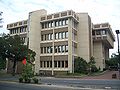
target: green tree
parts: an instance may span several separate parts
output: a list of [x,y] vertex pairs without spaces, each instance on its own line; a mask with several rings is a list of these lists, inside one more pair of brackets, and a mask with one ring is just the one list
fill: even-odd
[[5,50],[5,46],[6,44],[4,38],[3,38],[6,34],[5,33],[1,33],[0,36],[0,69],[5,69],[6,67],[6,63]]
[[[15,73],[16,63],[19,61],[21,61],[25,58],[29,58],[27,59],[28,61],[28,62],[32,63],[34,60],[33,56],[34,57],[35,56],[35,52],[29,49],[28,48],[25,44],[24,46],[24,43],[18,35],[16,35],[12,37],[9,35],[5,35],[7,36],[2,37],[2,39],[0,43],[2,43],[1,48],[2,48],[1,52],[2,52],[1,56],[2,54],[2,58],[6,59],[7,57],[8,59],[13,61],[13,76]],[[31,55],[31,57],[27,57],[30,55]]]
[[86,74],[87,72],[88,65],[86,61],[87,60],[82,59],[84,58],[79,57],[75,59],[74,62],[74,72],[77,73],[82,73]]
[[97,67],[95,65],[96,61],[95,63],[95,58],[93,56],[90,58],[90,62],[89,60],[88,65],[90,73],[93,72],[94,72],[98,71]]
[[116,55],[117,54],[112,54],[110,59],[109,59],[105,61],[106,65],[106,68],[110,68],[113,69],[111,68],[116,69],[118,68],[118,63],[120,63],[119,56],[120,58],[120,54]]

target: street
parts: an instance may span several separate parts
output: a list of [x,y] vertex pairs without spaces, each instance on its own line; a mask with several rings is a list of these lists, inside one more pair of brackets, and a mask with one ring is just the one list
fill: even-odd
[[[5,77],[7,76],[3,77],[5,76],[0,77],[0,90],[107,90],[105,89],[110,90],[120,90],[120,80],[116,79],[86,79],[82,78],[84,79],[76,78],[63,78],[47,77],[43,77],[37,76],[36,78],[40,79],[39,80],[39,84],[30,84],[22,83],[18,83],[18,76],[12,76],[8,75],[10,76]],[[43,84],[40,84],[41,83]]]
[[14,82],[0,81],[0,90],[105,90],[103,89],[98,89],[84,88],[70,87],[64,86],[50,85],[42,85],[32,84],[18,83]]
[[61,78],[47,77],[49,78],[45,77],[43,77],[38,79],[42,79],[41,80],[42,83],[46,83],[50,85],[62,85],[75,87],[86,88],[99,89],[112,88],[110,89],[120,90],[120,80],[88,80],[78,79],[74,79],[70,78],[72,79],[68,78]]

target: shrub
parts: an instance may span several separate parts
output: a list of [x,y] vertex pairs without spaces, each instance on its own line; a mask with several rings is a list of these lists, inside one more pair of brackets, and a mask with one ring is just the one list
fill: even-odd
[[91,68],[91,72],[97,72],[98,70],[96,66],[94,65],[92,65]]
[[38,79],[37,78],[33,78],[34,83],[38,83]]
[[30,83],[31,81],[31,79],[30,78],[26,78],[25,81],[25,83]]
[[23,77],[19,78],[19,82],[22,83],[23,82],[23,78],[21,78]]

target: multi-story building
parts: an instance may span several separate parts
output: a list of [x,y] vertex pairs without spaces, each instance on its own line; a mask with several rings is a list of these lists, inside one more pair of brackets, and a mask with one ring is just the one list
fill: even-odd
[[100,24],[94,24],[93,27],[92,35],[93,39],[93,54],[95,58],[96,62],[96,65],[97,67],[102,69],[105,68],[105,60],[108,60],[109,58],[109,49],[112,49],[114,47],[114,43],[115,39],[114,35],[110,26],[109,23],[102,23]]
[[[22,21],[22,25],[18,25],[21,23],[17,21],[17,26],[16,23],[12,24],[8,24],[7,29],[10,30],[10,35],[14,35],[21,31],[21,27],[22,28],[23,36],[24,34],[28,37],[25,38],[29,38],[29,48],[35,51],[36,52],[35,63],[35,72],[38,73],[45,73],[55,75],[53,74],[66,72],[73,73],[74,71],[74,60],[76,57],[80,57],[84,58],[88,63],[92,55],[93,56],[95,57],[97,67],[103,69],[105,66],[105,59],[108,59],[109,53],[109,48],[113,48],[114,36],[108,23],[98,24],[92,25],[91,19],[88,13],[75,13],[74,11],[70,10],[69,10],[48,15],[46,10],[43,9],[41,10],[34,11],[29,13],[29,17],[27,21],[27,26],[25,23],[25,28],[27,27],[27,32],[24,32],[26,29],[24,29],[23,29],[25,21]],[[16,31],[16,28],[18,28],[18,31]],[[20,32],[18,35],[22,35]],[[98,34],[99,31],[99,36]]]
[[[28,30],[27,27],[27,21],[29,20],[22,20],[24,21],[20,21],[13,23],[11,23],[7,25],[7,29],[11,32],[9,33],[11,37],[12,36],[16,35],[16,34],[20,36],[21,38],[25,43],[23,44],[27,45],[28,38],[27,37]],[[12,72],[13,64],[12,60],[7,60],[7,64],[6,65],[8,74],[9,73],[11,73]],[[20,73],[22,70],[23,65],[22,64],[21,62],[17,62],[16,67],[15,73],[16,71],[16,73]]]

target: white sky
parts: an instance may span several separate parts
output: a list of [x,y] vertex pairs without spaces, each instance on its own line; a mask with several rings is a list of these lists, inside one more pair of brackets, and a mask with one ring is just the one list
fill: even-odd
[[[3,13],[2,17],[4,22],[3,23],[3,28],[0,28],[0,33],[4,32],[7,33],[8,33],[8,30],[6,30],[6,26],[9,22],[10,23],[26,19],[28,18],[28,14],[29,12],[41,9],[46,9],[48,13],[53,13],[62,11],[67,10],[74,10],[76,12],[88,12],[91,18],[93,23],[96,24],[96,23],[109,22],[112,28],[113,32],[115,35],[116,38],[115,30],[118,29],[120,30],[120,0],[0,0],[0,11],[4,12]],[[114,49],[110,50],[110,53],[116,53],[117,51],[117,40],[114,45],[115,45]]]

